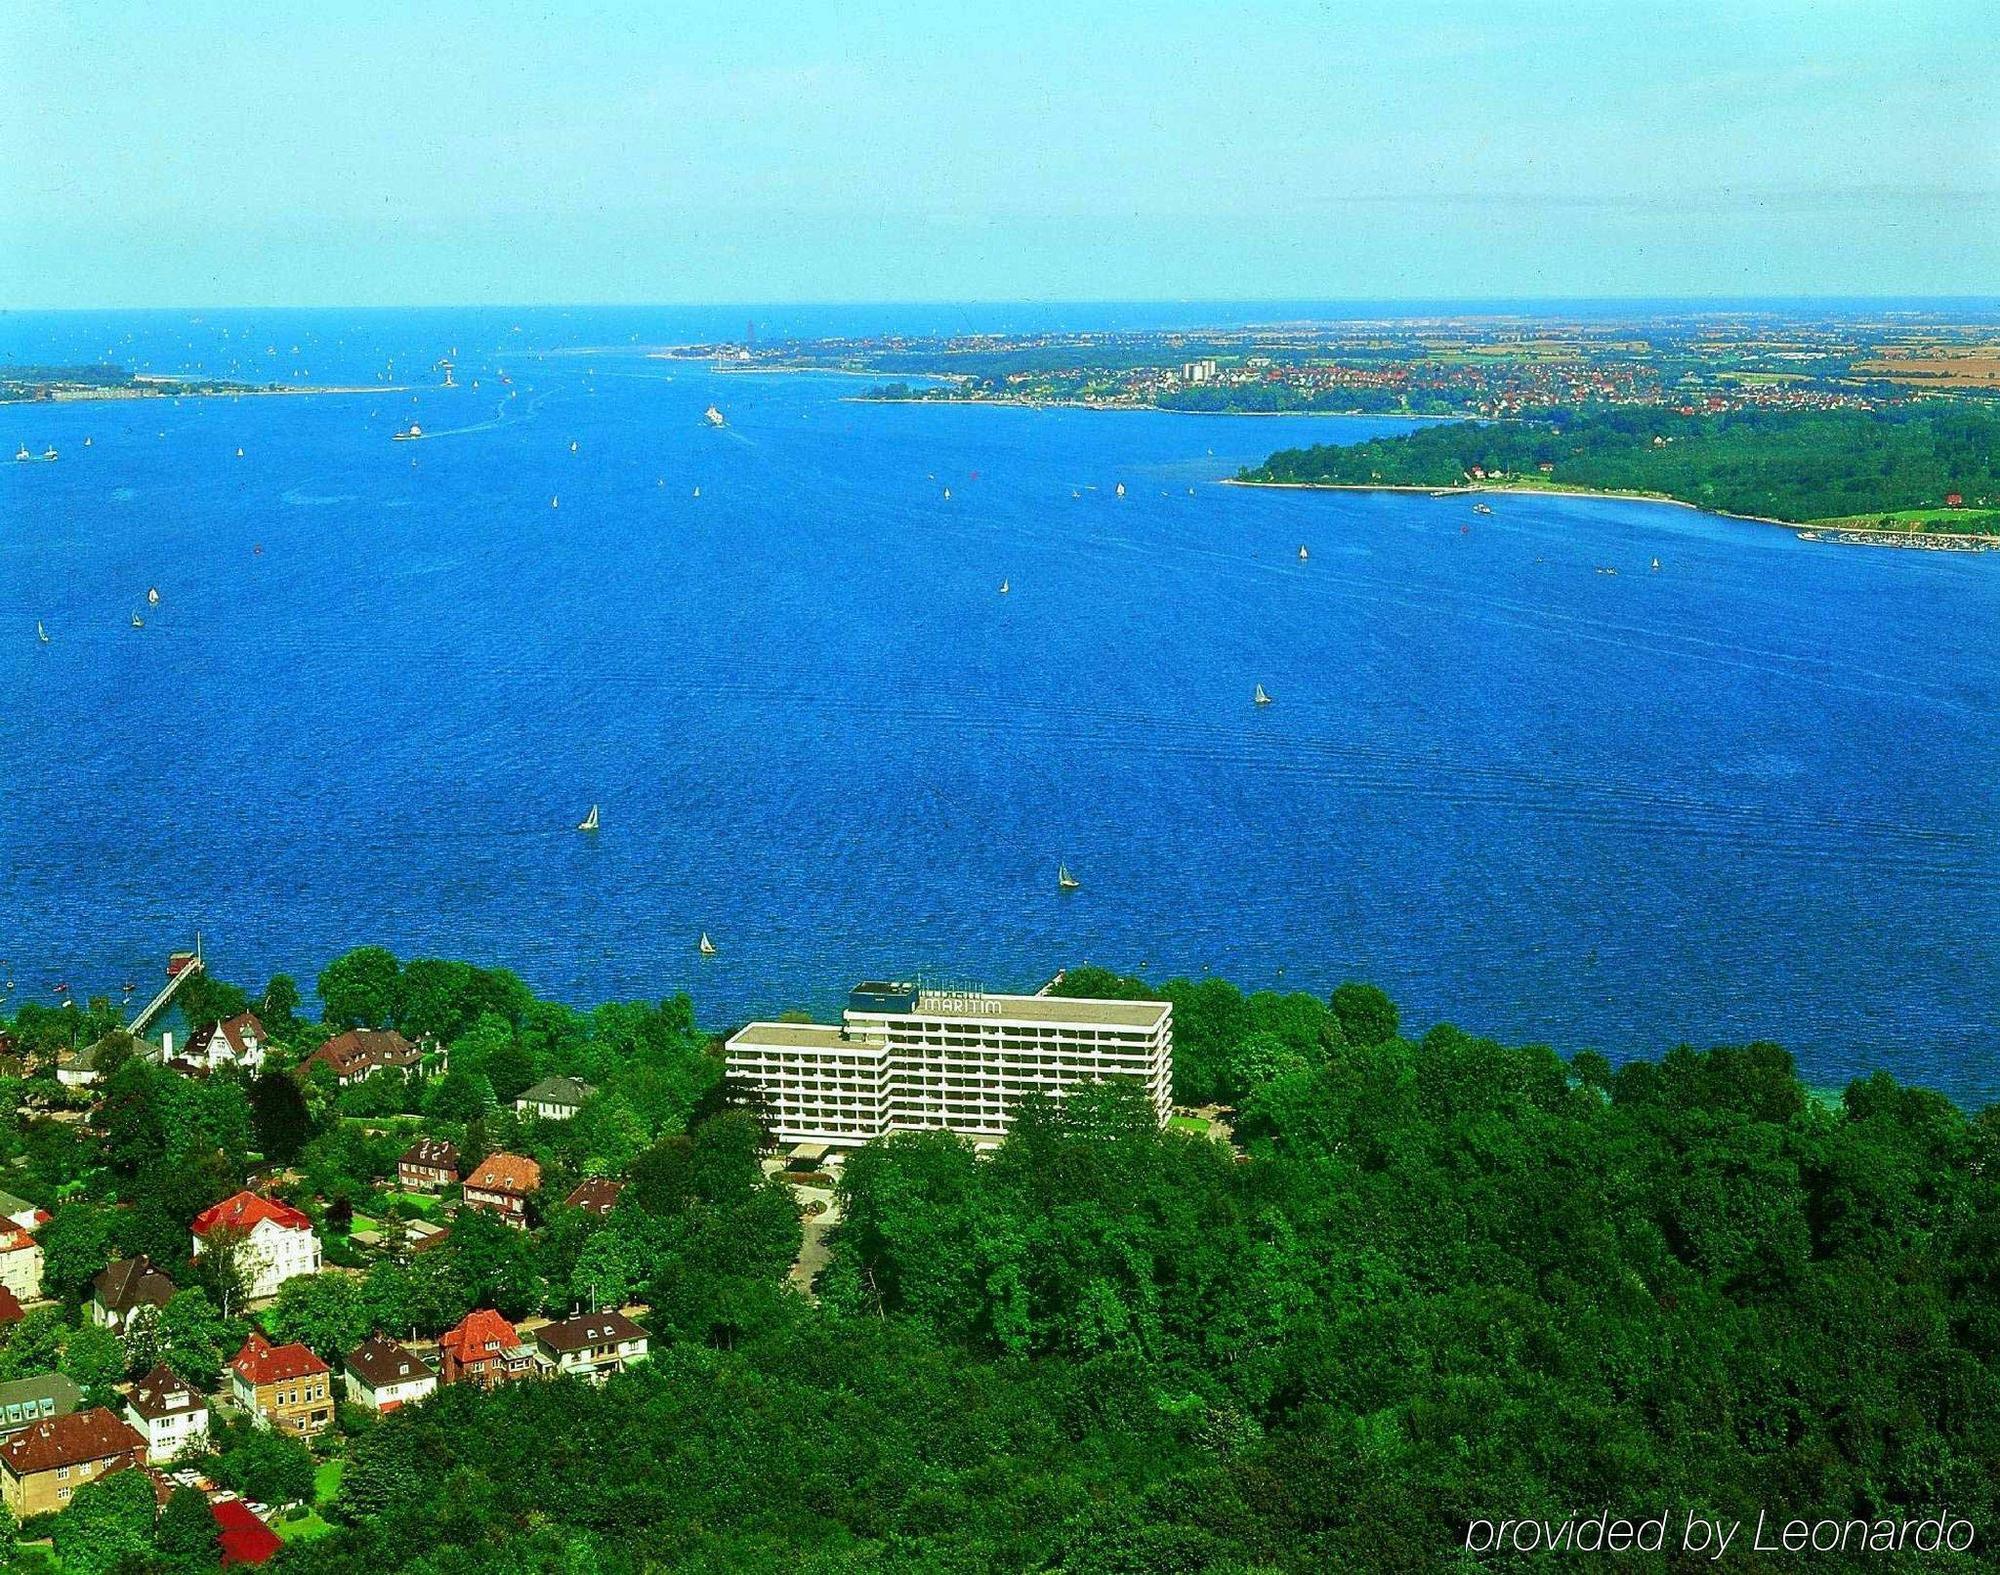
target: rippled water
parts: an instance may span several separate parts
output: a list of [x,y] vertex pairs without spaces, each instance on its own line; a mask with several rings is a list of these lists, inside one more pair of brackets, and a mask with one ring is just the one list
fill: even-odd
[[[540,990],[575,1002],[688,988],[711,1023],[800,1004],[827,1010],[855,976],[932,970],[1019,988],[1079,960],[1322,991],[1354,975],[1383,983],[1417,1026],[1442,1018],[1509,1038],[1652,1054],[1674,1043],[1777,1038],[1822,1082],[1879,1064],[1976,1101],[1996,1095],[2000,558],[1835,547],[1670,507],[1502,496],[1479,518],[1460,499],[1245,491],[1216,482],[1274,447],[1396,429],[1388,422],[866,405],[843,377],[720,374],[622,349],[542,356],[535,346],[629,340],[626,322],[530,319],[528,329],[382,313],[345,339],[314,323],[314,378],[414,377],[453,347],[472,390],[0,407],[0,443],[58,446],[61,462],[0,468],[0,868],[16,994],[145,978],[199,927],[217,971],[251,985],[366,941],[514,966]],[[15,356],[118,349],[112,319],[13,327]],[[214,326],[151,322],[152,363],[226,369]],[[245,322],[227,351],[298,326]],[[413,417],[437,436],[416,446],[387,441]],[[571,829],[596,801],[602,832]],[[1057,894],[1058,859],[1084,886]]]

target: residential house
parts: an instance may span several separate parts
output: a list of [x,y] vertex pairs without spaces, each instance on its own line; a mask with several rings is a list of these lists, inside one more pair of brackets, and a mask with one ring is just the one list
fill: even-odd
[[515,1102],[517,1112],[530,1113],[547,1120],[569,1120],[577,1114],[594,1091],[591,1086],[568,1076],[552,1076],[537,1083],[518,1097]]
[[340,1087],[346,1087],[384,1069],[399,1071],[406,1075],[420,1066],[420,1051],[401,1034],[392,1030],[352,1029],[327,1040],[300,1065],[300,1076],[306,1075],[315,1064],[326,1064],[333,1072]]
[[208,1399],[201,1391],[179,1379],[165,1364],[159,1364],[135,1385],[126,1400],[126,1420],[147,1437],[147,1459],[155,1464],[172,1460],[188,1447],[206,1440],[209,1428]]
[[0,1226],[0,1287],[9,1291],[22,1302],[36,1301],[41,1295],[43,1268],[43,1251],[33,1236],[18,1226]]
[[110,1411],[101,1407],[40,1420],[0,1441],[0,1498],[17,1521],[64,1508],[79,1488],[115,1471],[144,1465],[145,1438]]
[[256,1014],[247,1011],[226,1020],[196,1029],[190,1036],[182,1053],[182,1059],[203,1071],[212,1072],[232,1067],[255,1073],[263,1065],[270,1038]]
[[511,1323],[494,1310],[480,1309],[468,1314],[460,1324],[445,1333],[439,1341],[443,1384],[470,1383],[486,1388],[534,1375],[535,1362],[533,1348],[522,1340]]
[[398,1164],[398,1182],[405,1191],[434,1190],[459,1182],[460,1177],[458,1152],[454,1144],[445,1140],[425,1137],[418,1140],[401,1157]]
[[52,1217],[47,1211],[9,1192],[0,1191],[0,1220],[32,1233]]
[[438,1376],[406,1347],[378,1333],[345,1357],[345,1382],[347,1397],[355,1403],[381,1413],[392,1411],[404,1404],[420,1400],[435,1390]]
[[60,1373],[42,1373],[0,1384],[0,1435],[10,1434],[41,1420],[73,1413],[82,1403],[82,1392],[73,1380]]
[[178,1289],[169,1277],[155,1269],[147,1256],[142,1254],[134,1258],[113,1261],[94,1278],[89,1312],[92,1323],[123,1334],[133,1313],[143,1306],[164,1307]]
[[275,1347],[260,1332],[253,1330],[232,1362],[230,1381],[232,1397],[262,1425],[305,1436],[322,1431],[332,1421],[334,1404],[329,1367],[307,1346],[296,1343]]
[[503,1153],[488,1155],[465,1181],[462,1196],[466,1206],[494,1214],[517,1228],[526,1229],[526,1206],[528,1198],[539,1189],[541,1178],[540,1166],[534,1159]]
[[538,1362],[547,1370],[573,1374],[596,1382],[648,1357],[648,1332],[615,1309],[581,1314],[546,1324],[534,1331]]
[[317,1273],[321,1266],[321,1244],[308,1215],[289,1206],[244,1190],[202,1212],[192,1223],[194,1257],[202,1256],[207,1235],[221,1229],[240,1231],[247,1236],[244,1267],[248,1296],[254,1300],[273,1297],[285,1281],[300,1275]]
[[585,1180],[572,1190],[565,1200],[566,1205],[601,1217],[610,1215],[624,1187],[624,1182],[613,1178],[593,1177]]

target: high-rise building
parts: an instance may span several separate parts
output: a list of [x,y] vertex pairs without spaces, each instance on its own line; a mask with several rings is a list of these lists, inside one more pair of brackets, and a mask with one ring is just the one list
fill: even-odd
[[782,1141],[858,1145],[892,1131],[949,1130],[985,1140],[1004,1137],[1017,1101],[1028,1092],[1060,1095],[1078,1083],[1127,1078],[1140,1086],[1162,1125],[1171,1113],[1172,1029],[1170,1003],[995,994],[905,983],[868,982],[854,987],[840,1025],[755,1021],[727,1042],[727,1075],[760,1095],[774,1132]]

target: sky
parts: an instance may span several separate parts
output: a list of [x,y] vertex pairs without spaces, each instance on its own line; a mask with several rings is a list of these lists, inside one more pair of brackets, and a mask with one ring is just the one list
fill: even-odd
[[1362,3],[987,0],[974,4],[408,1],[0,0],[0,308],[198,306],[1993,294],[2000,276],[1999,6],[1961,0],[1402,0]]

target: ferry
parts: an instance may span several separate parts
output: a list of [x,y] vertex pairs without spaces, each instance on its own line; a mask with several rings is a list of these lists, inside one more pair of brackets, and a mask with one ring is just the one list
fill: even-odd
[[407,429],[392,434],[392,441],[413,441],[422,439],[424,435],[421,425],[413,421]]

